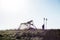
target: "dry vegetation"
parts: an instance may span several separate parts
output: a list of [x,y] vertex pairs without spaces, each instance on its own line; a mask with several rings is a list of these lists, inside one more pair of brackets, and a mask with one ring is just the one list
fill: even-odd
[[59,29],[57,30],[48,30],[36,29],[28,29],[30,30],[24,29],[26,30],[10,30],[0,31],[0,40],[60,40],[60,30]]

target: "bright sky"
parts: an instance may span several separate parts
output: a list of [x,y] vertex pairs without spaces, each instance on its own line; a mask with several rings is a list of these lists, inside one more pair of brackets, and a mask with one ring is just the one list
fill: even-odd
[[41,27],[43,23],[43,19],[44,17],[48,18],[47,25],[48,26],[44,28],[49,29],[60,29],[60,0],[0,0],[0,30],[9,29],[15,29],[19,27],[20,23],[26,22],[30,20],[33,20],[35,25],[37,28],[41,28]]

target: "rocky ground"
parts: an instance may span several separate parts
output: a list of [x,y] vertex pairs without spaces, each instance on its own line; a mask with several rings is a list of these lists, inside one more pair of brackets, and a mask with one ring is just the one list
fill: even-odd
[[36,29],[27,29],[23,30],[10,30],[0,31],[0,40],[60,40],[60,30],[58,29],[52,29],[48,30]]

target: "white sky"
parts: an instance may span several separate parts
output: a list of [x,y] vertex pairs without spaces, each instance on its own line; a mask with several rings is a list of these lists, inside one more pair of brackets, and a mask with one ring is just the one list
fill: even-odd
[[4,29],[2,30],[7,29],[15,29],[19,27],[20,23],[30,21],[28,20],[33,20],[35,25],[37,28],[41,28],[41,26],[43,23],[43,18],[46,17],[48,18],[48,22],[47,27],[44,28],[49,29],[60,29],[60,1],[58,0],[0,0],[0,29]]

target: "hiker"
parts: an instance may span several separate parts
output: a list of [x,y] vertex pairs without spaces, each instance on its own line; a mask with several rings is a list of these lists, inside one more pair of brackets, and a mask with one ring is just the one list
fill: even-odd
[[45,26],[43,23],[42,28],[44,31],[44,26]]

